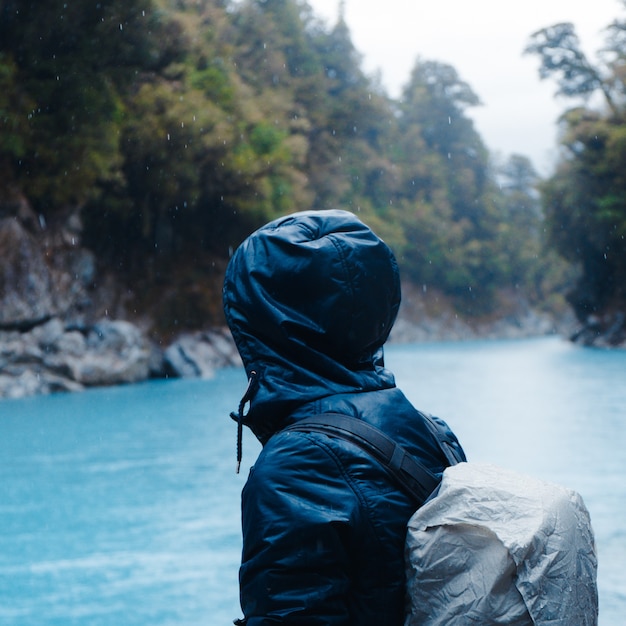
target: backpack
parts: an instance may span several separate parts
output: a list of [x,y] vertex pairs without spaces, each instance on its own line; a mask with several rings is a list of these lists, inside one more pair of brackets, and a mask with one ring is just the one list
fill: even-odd
[[598,626],[597,563],[594,538],[589,515],[580,495],[574,491],[493,465],[463,462],[455,453],[436,418],[422,413],[450,464],[439,478],[379,429],[357,418],[332,412],[302,419],[286,428],[292,430],[320,432],[355,443],[385,466],[403,489],[424,504],[419,507],[408,522],[405,549],[407,600],[405,626],[496,625],[521,626]]

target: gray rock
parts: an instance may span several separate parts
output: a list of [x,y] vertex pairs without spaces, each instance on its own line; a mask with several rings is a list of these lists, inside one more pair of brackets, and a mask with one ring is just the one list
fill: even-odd
[[594,315],[589,315],[582,326],[571,333],[570,337],[573,342],[586,346],[592,346],[602,348],[626,348],[626,313],[619,311],[615,311],[602,316]]
[[13,218],[0,219],[0,257],[3,261],[0,265],[0,327],[24,329],[30,328],[53,316],[56,312],[52,289],[52,278],[41,248],[34,236],[29,233]]
[[90,386],[103,386],[143,381],[149,377],[150,369],[151,346],[139,329],[129,322],[104,320],[81,331],[74,329],[66,330],[59,320],[53,319],[29,332],[0,332],[0,397],[17,397],[59,391],[74,391]]
[[47,351],[55,349],[57,344],[66,332],[65,324],[58,318],[52,318],[46,322],[33,328],[29,335],[30,339],[41,347],[42,350]]
[[[103,320],[92,327],[84,340],[84,348],[80,354],[72,354],[67,352],[59,353],[64,355],[73,380],[85,385],[98,386],[137,382],[147,379],[149,374],[150,352],[150,345],[139,329],[129,322],[120,320],[115,321]],[[77,348],[80,342],[76,341]]]
[[[0,219],[0,320],[0,328],[26,331],[56,316],[66,319],[84,320],[86,311],[92,308],[92,290],[96,277],[96,261],[93,252],[79,246],[80,238],[68,225],[56,230],[34,227],[31,219],[25,221],[15,216],[5,216]],[[66,222],[71,225],[76,218],[71,214]]]
[[10,398],[14,399],[43,393],[43,386],[39,376],[34,372],[30,370],[26,370],[15,376],[4,374],[0,374],[0,398]]
[[214,331],[209,333],[188,333],[182,335],[165,350],[164,357],[164,367],[167,375],[175,377],[196,377],[205,378],[213,376],[216,369],[228,366],[239,365],[241,362],[230,336],[221,331]]
[[14,375],[6,374],[0,374],[0,398],[19,398],[37,395],[43,395],[56,392],[73,392],[83,390],[84,386],[61,376],[46,371],[40,372],[33,369],[25,369]]

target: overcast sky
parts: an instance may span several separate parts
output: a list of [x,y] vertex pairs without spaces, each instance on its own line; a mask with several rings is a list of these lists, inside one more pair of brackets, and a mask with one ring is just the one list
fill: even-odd
[[[557,118],[573,101],[553,98],[557,85],[552,81],[540,81],[538,77],[538,57],[521,54],[531,34],[544,27],[560,22],[573,22],[586,52],[592,60],[603,41],[602,29],[618,17],[626,17],[626,11],[621,0],[450,0],[346,0],[346,18],[355,47],[364,56],[364,69],[370,74],[380,69],[383,84],[391,96],[397,97],[408,78],[417,58],[440,61],[452,65],[483,102],[483,106],[468,111],[489,149],[506,156],[515,153],[527,155],[542,174],[548,174],[555,159]],[[337,19],[339,0],[308,0],[316,15],[332,24]]]

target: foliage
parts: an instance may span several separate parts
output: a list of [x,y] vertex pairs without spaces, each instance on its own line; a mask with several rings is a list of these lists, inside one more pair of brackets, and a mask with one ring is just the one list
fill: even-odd
[[557,95],[570,96],[587,96],[598,90],[602,91],[607,103],[613,112],[617,113],[609,82],[602,72],[600,68],[591,64],[582,50],[579,39],[572,23],[561,23],[542,29],[533,34],[525,52],[539,55],[541,59],[539,74],[542,79],[556,76],[558,85]]
[[[342,16],[330,29],[317,20],[304,0],[121,0],[104,3],[53,0],[40,7],[24,0],[0,0],[0,169],[5,185],[20,188],[40,214],[53,215],[69,206],[82,208],[86,242],[109,268],[119,272],[132,285],[139,275],[148,286],[139,306],[155,306],[162,291],[170,326],[216,319],[215,302],[195,286],[206,268],[221,266],[231,251],[250,231],[270,219],[299,209],[347,208],[359,214],[396,249],[405,276],[425,286],[433,285],[452,296],[465,311],[481,313],[494,306],[494,291],[511,285],[537,293],[543,269],[538,260],[540,223],[533,188],[537,180],[528,163],[518,159],[505,177],[516,182],[501,191],[489,154],[466,111],[480,100],[450,65],[418,59],[400,101],[392,101],[373,78],[365,75]],[[604,212],[615,212],[618,199],[603,204]]]
[[146,0],[122,0],[106,3],[80,2],[67,3],[53,0],[42,5],[22,0],[5,0],[0,6],[0,57],[3,66],[12,76],[3,123],[13,129],[20,125],[20,141],[8,137],[0,147],[0,160],[10,163],[18,184],[28,191],[28,196],[41,212],[47,212],[68,204],[80,204],[93,194],[96,183],[100,180],[114,180],[118,174],[121,163],[115,131],[124,107],[120,93],[129,86],[137,69],[157,66],[168,53],[168,46],[158,46],[159,23]]
[[588,106],[575,106],[564,113],[561,119],[561,159],[553,176],[541,185],[549,241],[564,258],[580,267],[580,278],[569,296],[579,318],[584,320],[591,314],[626,307],[626,108],[625,104],[626,20],[621,19],[609,26],[606,46],[599,62],[593,65],[581,51],[574,29],[570,24],[558,24],[535,33],[527,50],[539,55],[541,61],[540,76],[556,76],[559,87],[558,93],[568,97],[585,96],[586,100],[595,92],[601,93],[606,106],[604,110],[595,110]]
[[477,312],[490,305],[495,289],[503,285],[502,260],[497,258],[503,250],[497,232],[501,216],[494,201],[496,190],[489,173],[489,162],[487,150],[469,118],[465,114],[465,108],[479,104],[479,99],[451,66],[431,61],[423,62],[418,60],[399,106],[399,136],[396,143],[402,173],[401,204],[404,209],[399,217],[407,238],[404,254],[414,280],[425,285],[444,285],[447,291],[461,300],[465,307]]

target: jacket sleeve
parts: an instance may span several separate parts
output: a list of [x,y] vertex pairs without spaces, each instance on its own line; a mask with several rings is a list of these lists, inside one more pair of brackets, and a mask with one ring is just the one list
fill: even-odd
[[243,553],[240,575],[241,604],[248,626],[259,626],[279,623],[333,626],[349,626],[350,544],[351,528],[358,510],[358,500],[333,453],[318,440],[302,433],[285,433],[276,437],[264,449],[250,475],[242,495]]

